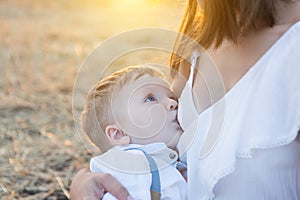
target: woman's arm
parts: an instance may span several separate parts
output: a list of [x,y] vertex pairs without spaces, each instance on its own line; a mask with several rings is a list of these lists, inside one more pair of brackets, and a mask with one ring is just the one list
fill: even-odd
[[115,196],[117,199],[122,200],[133,200],[124,186],[123,186],[114,178],[109,174],[103,173],[93,173],[88,170],[87,168],[80,170],[75,176],[72,182],[71,187],[71,192],[70,190],[72,200],[98,200],[102,198],[106,191],[107,192],[108,192]]

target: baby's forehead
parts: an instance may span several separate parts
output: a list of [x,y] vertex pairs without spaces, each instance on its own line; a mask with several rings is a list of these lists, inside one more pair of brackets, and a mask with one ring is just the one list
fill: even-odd
[[114,91],[115,94],[124,97],[130,93],[131,95],[138,92],[149,91],[153,90],[153,92],[159,88],[165,88],[166,90],[170,90],[170,84],[163,78],[146,74],[147,75],[139,76],[138,78],[134,78],[134,77],[129,80],[123,85],[121,87],[119,91]]
[[141,76],[135,79],[131,79],[128,83],[127,87],[136,88],[141,88],[158,87],[165,87],[169,89],[170,88],[170,84],[166,80],[161,77],[155,76],[151,76],[146,74],[146,75]]

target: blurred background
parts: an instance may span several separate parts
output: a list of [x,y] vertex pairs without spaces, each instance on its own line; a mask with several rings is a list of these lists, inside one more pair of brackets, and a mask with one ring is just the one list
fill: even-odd
[[[88,165],[91,154],[84,146],[74,127],[74,122],[72,112],[72,91],[78,69],[90,52],[103,41],[114,35],[134,29],[145,27],[157,27],[177,30],[186,5],[186,0],[71,0],[53,0],[49,1],[31,0],[0,0],[0,158],[0,199],[69,199],[69,188],[72,178],[78,170]],[[125,66],[147,62],[168,63],[168,56],[160,52],[148,52],[127,56],[116,63]]]

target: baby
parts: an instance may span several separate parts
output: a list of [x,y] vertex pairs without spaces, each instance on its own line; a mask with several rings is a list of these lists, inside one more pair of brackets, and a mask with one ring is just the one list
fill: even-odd
[[[156,69],[150,66],[132,66],[116,72],[96,83],[92,90],[88,93],[85,108],[82,114],[82,127],[93,143],[99,147],[104,153],[91,159],[90,168],[92,172],[104,172],[112,175],[127,188],[134,200],[161,199],[186,199],[186,182],[184,178],[178,170],[178,168],[182,168],[182,163],[177,162],[178,156],[174,150],[179,139],[182,133],[182,130],[177,120],[177,98],[171,90],[169,85],[162,73]],[[104,195],[103,199],[117,199],[108,193]]]

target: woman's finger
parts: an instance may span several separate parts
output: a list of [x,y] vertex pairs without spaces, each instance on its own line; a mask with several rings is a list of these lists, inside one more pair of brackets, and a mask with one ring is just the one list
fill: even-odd
[[109,174],[96,172],[94,173],[90,172],[90,170],[85,168],[81,170],[77,173],[73,179],[71,186],[71,199],[74,200],[98,200],[102,198],[106,191],[107,192],[108,192],[115,196],[118,200],[133,200],[131,196],[129,194],[126,188],[117,181],[114,177]]
[[133,200],[126,188],[121,184],[112,176],[109,174],[101,173],[100,175],[99,173],[99,178],[96,180],[100,187],[104,188],[104,191],[107,191],[118,199],[121,200]]

